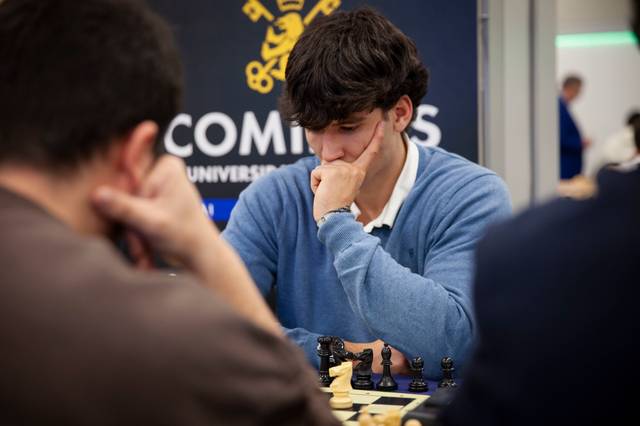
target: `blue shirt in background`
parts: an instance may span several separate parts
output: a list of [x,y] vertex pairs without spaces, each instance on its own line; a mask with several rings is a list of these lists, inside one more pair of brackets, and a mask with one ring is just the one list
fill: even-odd
[[580,174],[582,170],[582,138],[579,130],[564,100],[560,96],[559,101],[560,154],[560,169],[561,179],[570,179],[576,175]]

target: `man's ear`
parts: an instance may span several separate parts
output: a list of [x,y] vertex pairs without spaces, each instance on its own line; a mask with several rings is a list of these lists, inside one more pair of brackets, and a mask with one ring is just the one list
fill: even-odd
[[144,178],[151,168],[155,160],[154,149],[159,130],[157,124],[151,121],[144,121],[139,124],[123,138],[119,155],[118,167],[121,178],[126,188],[129,192],[134,192],[138,190]]
[[403,132],[408,126],[411,122],[412,117],[413,113],[413,105],[411,100],[408,95],[403,95],[396,103],[392,108],[392,112],[391,116],[393,123],[393,130],[396,132]]

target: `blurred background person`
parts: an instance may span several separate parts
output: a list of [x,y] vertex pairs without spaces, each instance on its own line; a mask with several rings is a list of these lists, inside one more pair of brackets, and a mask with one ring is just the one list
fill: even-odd
[[608,137],[602,146],[593,153],[592,166],[590,169],[594,175],[603,167],[610,165],[615,165],[627,162],[634,158],[637,154],[637,149],[634,140],[634,125],[640,122],[640,110],[634,110],[628,114],[623,128],[617,131]]
[[559,98],[560,162],[560,176],[563,180],[572,178],[582,173],[582,159],[583,149],[589,147],[589,141],[583,138],[579,129],[569,109],[570,104],[579,96],[582,90],[583,82],[581,78],[575,75],[569,75],[564,80]]
[[631,170],[637,168],[640,163],[640,115],[626,128],[629,130],[632,137],[633,147],[633,153],[631,157],[627,159],[627,161],[621,164],[619,168],[625,171]]

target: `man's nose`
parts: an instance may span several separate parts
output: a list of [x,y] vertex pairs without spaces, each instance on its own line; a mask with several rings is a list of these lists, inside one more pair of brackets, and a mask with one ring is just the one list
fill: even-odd
[[331,162],[340,159],[344,156],[343,148],[341,143],[334,140],[326,135],[323,135],[321,160],[324,162]]

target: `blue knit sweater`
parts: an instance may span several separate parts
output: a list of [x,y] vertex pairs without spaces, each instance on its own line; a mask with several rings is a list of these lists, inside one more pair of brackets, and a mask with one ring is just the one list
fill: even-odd
[[508,193],[501,179],[490,171],[442,149],[419,147],[419,163],[416,181],[399,212],[393,227],[375,228],[370,235],[350,214],[332,214],[319,230],[312,215],[313,195],[310,189],[310,173],[319,163],[316,157],[304,158],[291,165],[280,168],[250,185],[241,195],[223,235],[240,254],[261,291],[266,295],[275,284],[277,315],[289,337],[304,349],[310,361],[317,366],[316,344],[319,335],[336,335],[350,341],[363,342],[381,339],[411,358],[421,355],[425,360],[425,374],[432,379],[440,375],[439,360],[444,356],[452,356],[458,366],[462,366],[467,356],[474,330],[471,296],[474,245],[489,223],[508,216],[511,210]]

